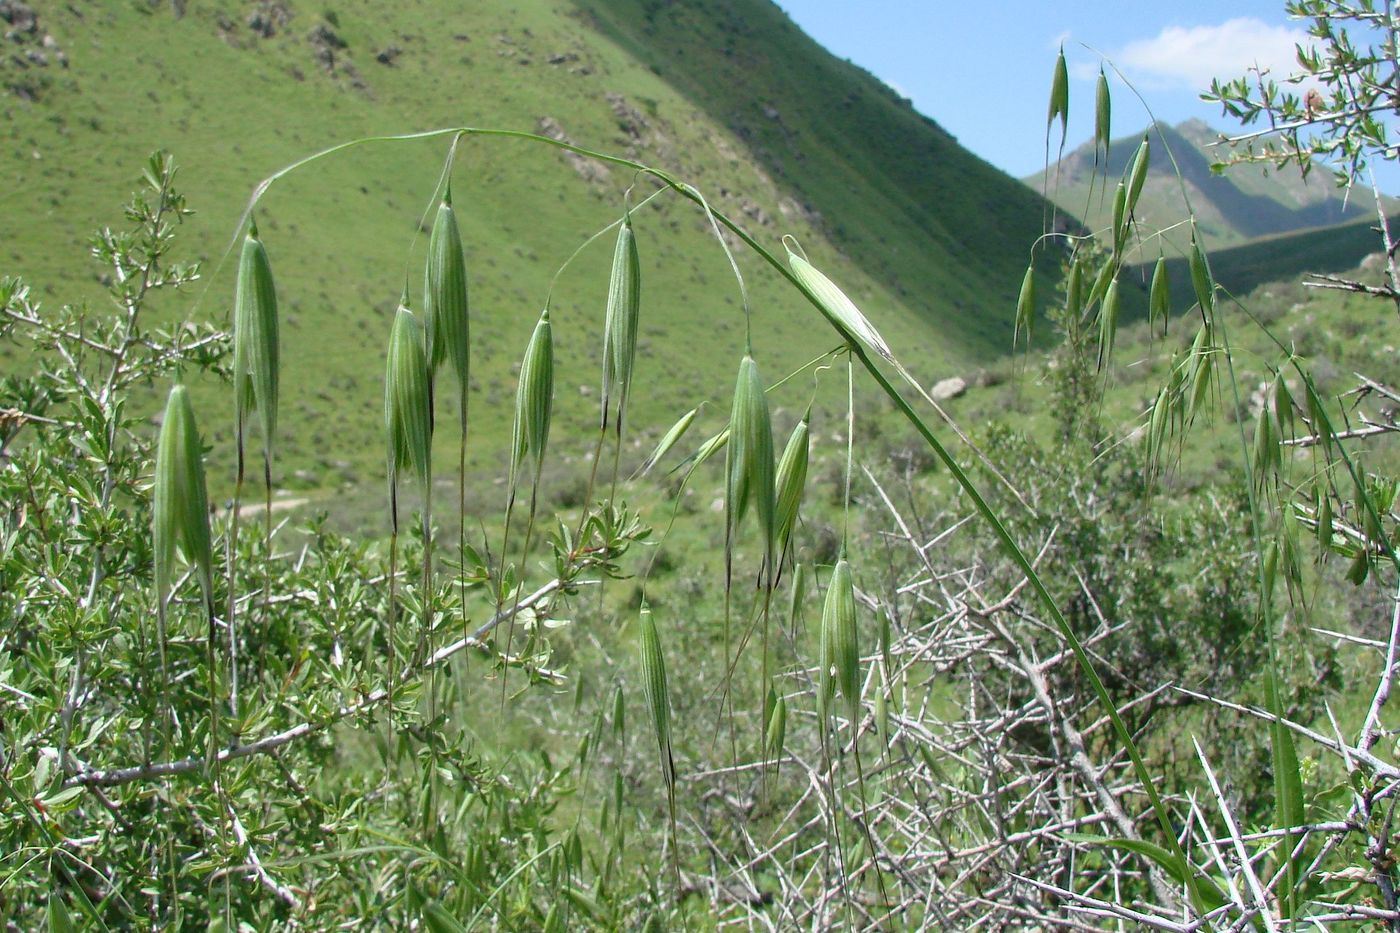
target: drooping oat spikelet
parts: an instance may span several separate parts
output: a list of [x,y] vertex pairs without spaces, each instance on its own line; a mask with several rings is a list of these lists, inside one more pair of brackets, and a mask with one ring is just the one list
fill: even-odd
[[788,620],[789,630],[795,641],[798,637],[798,627],[803,620],[802,607],[805,601],[809,572],[807,563],[795,562],[790,582],[790,587],[788,607]]
[[643,606],[640,612],[640,653],[643,693],[657,740],[661,770],[669,793],[673,793],[674,783],[674,768],[671,744],[671,713],[666,668],[658,632],[649,607]]
[[1096,164],[1107,164],[1111,134],[1111,102],[1110,89],[1105,73],[1101,67],[1096,86],[1095,127],[1094,131],[1095,159]]
[[1098,365],[1101,370],[1107,364],[1112,354],[1121,307],[1121,301],[1118,277],[1113,277],[1103,298],[1100,313],[1100,331]]
[[1084,265],[1084,260],[1081,254],[1076,254],[1070,268],[1066,286],[1066,309],[1068,319],[1072,322],[1078,319],[1084,307],[1083,285]]
[[641,280],[639,257],[629,212],[619,229],[611,271],[605,319],[602,395],[602,426],[605,430],[611,417],[615,417],[617,431],[620,436],[634,368],[639,321]]
[[1319,482],[1316,494],[1316,530],[1319,552],[1317,560],[1320,564],[1330,551],[1333,543],[1334,529],[1334,520],[1332,503],[1330,493],[1325,484]]
[[727,450],[732,430],[728,426],[702,443],[691,459],[691,469],[697,467],[722,450]]
[[444,362],[450,361],[462,395],[465,396],[469,380],[470,339],[468,284],[461,237],[451,199],[451,191],[449,186],[438,208],[429,240],[425,279],[424,324],[426,349],[429,367],[434,374]]
[[1154,323],[1160,319],[1165,333],[1170,315],[1170,295],[1165,256],[1159,256],[1154,268],[1151,279],[1149,297],[1149,324]]
[[[435,394],[437,368],[446,360],[450,360],[457,380],[459,425],[458,488],[459,522],[458,553],[465,553],[467,548],[466,469],[466,452],[468,443],[470,338],[468,282],[461,238],[453,206],[449,180],[438,208],[430,236],[425,274],[425,349],[429,367],[430,397]],[[465,592],[467,584],[464,567],[459,577],[464,635],[468,627]],[[448,175],[453,155],[449,155]]]
[[1209,320],[1214,311],[1214,287],[1207,260],[1193,232],[1189,261],[1190,271],[1194,291],[1203,315]]
[[185,386],[177,383],[170,391],[157,446],[152,519],[154,573],[158,605],[163,612],[173,584],[177,550],[195,569],[206,603],[212,602],[212,561],[208,503],[201,445],[193,409]]
[[522,467],[528,456],[536,478],[540,472],[549,436],[553,397],[553,354],[552,333],[548,308],[542,312],[533,331],[522,360],[517,387],[510,476],[510,486],[514,489]]
[[1129,171],[1129,180],[1127,192],[1126,209],[1128,216],[1133,214],[1145,182],[1150,162],[1150,145],[1149,136],[1145,135],[1136,152]]
[[233,348],[233,369],[236,415],[236,439],[240,478],[242,474],[245,433],[250,410],[256,412],[261,426],[264,458],[270,465],[274,443],[279,390],[279,344],[277,298],[269,261],[255,224],[251,222],[241,250],[235,293]]
[[797,241],[792,236],[784,236],[783,242],[788,254],[789,268],[795,278],[817,298],[822,309],[841,325],[842,329],[855,336],[859,342],[888,361],[897,364],[889,345],[848,296],[827,277],[810,264]]
[[1013,341],[1024,335],[1028,348],[1032,340],[1035,318],[1035,269],[1033,261],[1028,266],[1022,282],[1018,297],[1015,319]]
[[824,603],[819,648],[820,668],[818,682],[819,713],[824,722],[836,691],[840,692],[847,705],[847,715],[853,731],[858,725],[861,680],[857,634],[857,621],[853,582],[849,563],[843,555],[834,567]]
[[768,711],[767,744],[765,751],[766,757],[769,761],[780,762],[784,753],[787,718],[787,706],[785,697],[770,687],[767,707]]
[[410,469],[426,494],[430,489],[432,418],[429,393],[429,373],[423,329],[415,315],[402,302],[397,311],[391,332],[386,367],[384,411],[391,497],[396,499],[398,478],[402,470]]
[[[279,326],[276,292],[268,258],[252,218],[241,249],[235,292],[233,323],[233,373],[235,406],[236,481],[226,544],[230,581],[227,623],[229,640],[230,702],[235,719],[239,718],[237,598],[234,569],[246,458],[246,440],[250,410],[256,413],[262,430],[266,546],[271,550],[272,520],[272,464],[278,405],[280,366]],[[265,598],[269,586],[270,576],[265,578]]]
[[1215,363],[1216,351],[1213,328],[1209,320],[1202,322],[1188,354],[1188,371],[1184,388],[1188,392],[1185,419],[1188,423],[1193,421],[1211,394],[1211,390],[1215,383]]
[[212,575],[212,559],[208,504],[200,438],[186,387],[178,383],[171,388],[158,441],[153,494],[152,525],[154,572],[157,599],[158,651],[163,679],[168,689],[169,675],[165,653],[167,613],[177,552],[194,566],[201,588],[207,623],[207,687],[209,703],[208,756],[212,767],[218,768],[218,696]]
[[636,476],[646,475],[684,436],[698,415],[704,403],[699,406],[695,407],[684,414],[668,429],[636,474]]
[[791,537],[796,525],[805,488],[809,462],[810,408],[795,427],[786,445],[777,467],[775,511],[775,550],[780,566],[791,553]]
[[1125,183],[1119,182],[1115,192],[1113,207],[1113,247],[1115,254],[1120,254],[1126,241],[1131,218],[1127,210],[1127,189]]
[[431,488],[431,458],[432,416],[429,367],[423,329],[414,314],[406,308],[406,296],[400,302],[391,331],[386,367],[384,415],[385,421],[391,530],[388,639],[389,666],[388,697],[392,708],[397,668],[397,645],[396,634],[397,540],[399,525],[398,495],[400,474],[406,469],[414,473],[424,495],[424,638],[430,623],[430,552],[429,543]]
[[1255,486],[1264,487],[1274,478],[1281,464],[1281,451],[1275,414],[1268,405],[1261,406],[1256,419],[1253,443],[1253,465]]
[[1288,387],[1287,382],[1282,373],[1277,373],[1274,384],[1273,401],[1274,412],[1279,426],[1281,438],[1286,441],[1292,439],[1295,435],[1295,414],[1296,404]]
[[[508,558],[512,515],[520,474],[528,459],[532,474],[530,505],[522,552],[528,556],[534,524],[541,473],[549,435],[553,398],[553,346],[549,310],[546,306],[537,322],[525,351],[518,378],[505,528],[502,547],[502,582],[508,577],[505,562]],[[504,650],[508,655],[514,638],[516,613],[511,611]],[[505,701],[508,676],[502,675],[502,705]],[[500,599],[507,598],[506,587],[501,588]],[[520,592],[516,589],[514,599],[518,602]]]
[[1069,102],[1068,76],[1066,59],[1062,46],[1054,68],[1047,120],[1047,134],[1054,121],[1059,117],[1063,136],[1067,129],[1067,123]]
[[764,543],[766,585],[770,585],[774,577],[775,525],[775,470],[771,424],[765,389],[753,356],[746,354],[740,363],[733,401],[727,457],[726,506],[726,566],[732,568],[732,547],[739,527],[752,500]]

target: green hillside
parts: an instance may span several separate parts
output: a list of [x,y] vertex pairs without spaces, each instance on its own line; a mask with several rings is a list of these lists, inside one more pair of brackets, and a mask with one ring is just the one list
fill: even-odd
[[[254,183],[300,156],[356,137],[467,125],[537,132],[652,163],[692,182],[775,251],[788,232],[854,296],[925,380],[967,370],[1008,347],[1015,291],[1043,215],[1037,195],[963,151],[949,135],[868,74],[823,52],[767,0],[673,3],[484,0],[466,11],[447,2],[343,3],[191,3],[180,16],[165,5],[34,3],[34,27],[13,37],[15,53],[0,61],[0,112],[8,129],[0,156],[10,183],[0,198],[10,229],[0,241],[0,273],[24,275],[45,302],[100,301],[103,271],[84,258],[86,241],[133,184],[145,155],[159,147],[175,153],[194,216],[181,234],[186,257],[205,259],[205,279],[166,315],[227,322],[234,264],[222,260]],[[448,138],[351,148],[276,183],[257,214],[277,278],[284,316],[283,488],[310,497],[380,485],[382,350],[406,273],[415,296],[427,237],[416,234],[443,164]],[[453,182],[472,278],[476,467],[497,475],[510,427],[513,371],[554,272],[583,240],[619,216],[632,176],[525,141],[473,138],[461,146]],[[745,340],[740,301],[727,263],[695,206],[664,195],[636,215],[644,278],[639,384],[636,426],[656,428],[701,398],[724,399]],[[584,452],[594,421],[601,315],[611,245],[605,236],[560,278],[553,302],[560,365],[555,435],[565,461]],[[741,252],[755,313],[755,352],[770,380],[829,347],[831,338],[794,294]],[[212,441],[228,444],[227,396],[203,385],[195,395]],[[32,363],[12,355],[0,367],[21,372]],[[803,404],[805,388],[778,404]],[[633,204],[652,189],[638,180]]]
[[[1359,259],[1374,254],[1379,243],[1375,221],[1361,220],[1333,227],[1264,237],[1211,253],[1210,262],[1215,281],[1228,293],[1240,297],[1265,284],[1298,283],[1302,272],[1318,275],[1338,275],[1355,269]],[[1195,302],[1188,261],[1182,256],[1168,257],[1167,266],[1174,313],[1184,310]],[[1146,311],[1146,285],[1153,272],[1155,261],[1127,270],[1128,280],[1142,287],[1124,291],[1126,310],[1141,315]],[[1392,214],[1391,223],[1400,218]]]

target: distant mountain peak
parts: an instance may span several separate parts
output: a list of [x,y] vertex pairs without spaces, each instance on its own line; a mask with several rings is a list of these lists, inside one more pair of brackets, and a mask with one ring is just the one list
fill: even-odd
[[1045,171],[1024,180],[1037,191],[1045,190],[1061,209],[1083,219],[1090,228],[1100,228],[1110,221],[1111,199],[1100,195],[1125,173],[1144,135],[1153,143],[1151,168],[1136,213],[1146,232],[1177,230],[1166,237],[1174,242],[1182,241],[1182,222],[1190,217],[1182,195],[1184,187],[1195,213],[1196,226],[1209,246],[1235,245],[1262,237],[1326,227],[1354,221],[1370,212],[1365,205],[1344,200],[1325,171],[1313,172],[1305,179],[1295,167],[1281,170],[1267,164],[1240,164],[1217,175],[1211,167],[1228,159],[1230,149],[1221,143],[1225,135],[1201,118],[1192,118],[1173,125],[1158,121],[1144,130],[1110,141],[1108,165],[1096,165],[1094,142],[1086,142]]

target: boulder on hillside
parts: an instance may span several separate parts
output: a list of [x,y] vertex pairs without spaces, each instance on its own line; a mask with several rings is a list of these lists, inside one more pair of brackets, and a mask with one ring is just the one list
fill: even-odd
[[968,386],[966,380],[960,377],[950,377],[938,381],[931,390],[930,395],[936,401],[943,401],[959,397],[965,394]]

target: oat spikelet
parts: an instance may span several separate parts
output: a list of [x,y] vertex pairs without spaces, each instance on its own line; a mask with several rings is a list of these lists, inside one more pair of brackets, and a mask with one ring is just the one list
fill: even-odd
[[430,488],[430,460],[432,421],[428,384],[429,376],[423,329],[415,315],[404,304],[399,305],[391,333],[386,370],[384,411],[391,495],[395,495],[399,474],[409,468],[426,493]]
[[250,223],[241,251],[236,284],[233,344],[233,375],[235,392],[237,453],[240,466],[243,462],[245,432],[250,410],[256,412],[261,426],[264,457],[271,464],[278,404],[280,360],[277,298],[269,260],[255,224]]
[[639,320],[641,282],[639,257],[629,212],[619,229],[611,272],[605,319],[603,375],[601,399],[602,409],[602,426],[605,430],[611,417],[615,418],[617,432],[621,433],[634,368]]
[[847,704],[847,716],[853,730],[857,727],[861,685],[860,664],[857,636],[857,619],[852,576],[848,560],[843,556],[834,567],[824,603],[819,650],[820,668],[818,682],[820,716],[825,719],[835,694],[838,690]]
[[425,273],[425,341],[429,366],[434,373],[445,362],[450,362],[461,393],[465,397],[469,379],[470,342],[468,284],[462,243],[449,188],[438,208],[429,240],[428,257]]
[[774,577],[775,525],[775,470],[771,424],[765,389],[755,361],[751,355],[746,354],[740,364],[733,401],[727,457],[726,508],[727,530],[726,565],[732,567],[732,545],[749,505],[753,503],[764,542],[764,566],[768,568],[766,579],[770,585]]
[[193,409],[185,386],[177,383],[170,391],[157,446],[152,521],[154,572],[158,604],[163,610],[168,602],[174,578],[177,552],[194,566],[206,603],[212,602],[212,559],[208,503],[201,445]]
[[537,322],[522,360],[517,389],[510,475],[510,483],[513,490],[519,477],[521,468],[528,457],[537,478],[541,468],[549,435],[553,396],[553,344],[549,312],[546,307]]

